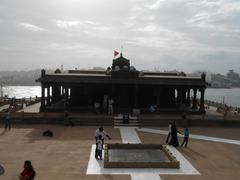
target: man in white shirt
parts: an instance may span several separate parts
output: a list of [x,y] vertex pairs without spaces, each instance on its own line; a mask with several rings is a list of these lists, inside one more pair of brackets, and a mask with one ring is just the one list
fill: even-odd
[[113,108],[114,100],[110,98],[108,101],[108,114],[111,115],[113,114]]
[[96,144],[95,155],[96,160],[98,156],[98,148],[97,148],[99,143],[98,140],[101,139],[102,143],[102,147],[104,144],[104,138],[107,137],[109,138],[107,139],[111,139],[111,138],[103,129],[103,127],[101,127],[97,129],[96,128],[95,135]]
[[111,137],[104,131],[103,127],[101,127],[97,129],[96,128],[95,135],[96,142],[98,138],[101,134],[101,137],[104,144],[104,138],[107,137],[109,138],[107,139],[111,139]]

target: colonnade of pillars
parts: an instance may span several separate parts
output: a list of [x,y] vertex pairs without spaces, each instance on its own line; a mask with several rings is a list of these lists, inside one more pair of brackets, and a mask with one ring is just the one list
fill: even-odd
[[[199,111],[205,112],[204,111],[204,97],[205,89],[204,87],[200,88],[186,88],[182,87],[184,88],[175,88],[176,94],[175,100],[176,102],[177,107],[179,107],[183,105],[187,107],[189,107],[193,109],[197,109],[198,107],[197,96],[197,92],[200,91]],[[42,94],[40,111],[45,111],[47,106],[50,106],[55,103],[63,99],[67,100],[70,99],[71,95],[71,88],[65,86],[57,85],[51,85],[53,86],[42,84],[41,89],[42,87]],[[137,107],[138,101],[137,93],[136,92],[140,89],[136,86],[134,90],[135,91],[134,98],[134,106]],[[191,91],[193,91],[192,98],[191,100]],[[160,88],[158,88],[159,93],[160,92]],[[157,98],[157,103],[159,100],[159,98]]]
[[50,106],[55,103],[59,101],[65,99],[63,100],[68,100],[70,98],[71,92],[71,88],[63,86],[58,85],[54,85],[50,86],[51,85],[46,85],[42,84],[41,87],[41,102],[40,111],[44,111],[46,110],[46,106]]
[[193,90],[192,105],[192,107],[190,108],[197,109],[198,104],[197,99],[197,91],[200,91],[200,94],[199,111],[205,111],[204,104],[205,88],[197,89],[199,88],[184,89],[186,88],[178,88],[177,91],[177,96],[176,100],[177,100],[176,104],[179,106],[182,105],[186,105],[184,106],[190,107],[191,105],[191,94],[190,96],[191,90]]

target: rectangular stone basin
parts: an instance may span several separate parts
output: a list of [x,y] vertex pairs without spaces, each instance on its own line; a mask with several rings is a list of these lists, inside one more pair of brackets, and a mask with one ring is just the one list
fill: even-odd
[[106,144],[105,146],[104,157],[104,167],[107,168],[179,168],[179,163],[176,159],[169,151],[166,147],[160,144]]

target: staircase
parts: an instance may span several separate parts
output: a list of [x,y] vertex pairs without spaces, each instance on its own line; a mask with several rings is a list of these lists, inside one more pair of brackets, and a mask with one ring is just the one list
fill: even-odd
[[113,120],[112,116],[99,114],[73,114],[70,116],[70,120],[75,124],[73,125],[88,126],[113,126]]
[[171,124],[174,120],[177,125],[182,125],[182,120],[180,115],[174,115],[176,114],[171,115],[167,114],[162,114],[158,115],[143,115],[139,116],[138,120],[139,122],[139,126],[142,127],[167,127],[170,122]]
[[139,123],[137,117],[135,116],[128,115],[128,118],[123,118],[123,116],[124,115],[120,114],[119,115],[114,117],[114,127],[138,127],[139,125]]

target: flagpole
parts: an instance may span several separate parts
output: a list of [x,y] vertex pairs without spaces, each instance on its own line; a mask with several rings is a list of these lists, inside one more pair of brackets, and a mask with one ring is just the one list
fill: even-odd
[[115,53],[116,50],[114,50],[113,57],[114,60],[116,56]]

